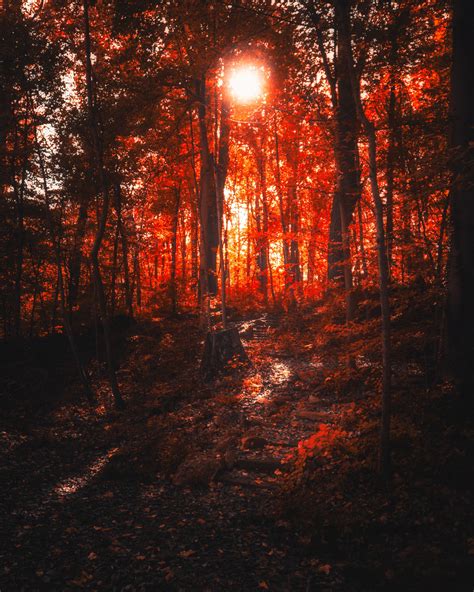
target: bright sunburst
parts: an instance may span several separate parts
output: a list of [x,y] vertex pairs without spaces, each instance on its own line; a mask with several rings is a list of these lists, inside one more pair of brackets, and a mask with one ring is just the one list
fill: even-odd
[[249,66],[245,66],[234,70],[230,76],[229,85],[231,92],[235,98],[237,100],[243,103],[248,103],[258,98],[262,93],[262,75],[260,70],[255,67]]

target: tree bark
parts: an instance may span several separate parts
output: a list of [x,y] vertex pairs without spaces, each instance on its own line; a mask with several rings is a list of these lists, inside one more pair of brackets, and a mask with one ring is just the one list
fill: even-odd
[[200,211],[201,233],[201,295],[217,296],[217,252],[219,245],[218,220],[215,180],[214,159],[210,149],[207,125],[207,116],[208,98],[206,90],[206,81],[203,75],[200,80],[196,81],[196,92],[199,101],[198,109],[201,166],[200,171]]
[[386,245],[383,205],[378,182],[377,171],[377,151],[376,132],[373,122],[368,119],[361,101],[360,88],[356,77],[351,45],[350,4],[347,0],[336,0],[336,4],[339,14],[338,26],[339,42],[344,48],[349,60],[349,76],[358,118],[365,132],[368,141],[369,175],[376,220],[377,246],[380,298],[382,325],[382,413],[380,431],[380,444],[379,467],[380,473],[387,482],[390,478],[391,472],[390,428],[391,418],[391,356],[389,282],[389,274]]
[[79,377],[89,404],[93,405],[97,402],[87,373],[80,356],[73,330],[70,320],[69,311],[67,310],[63,278],[61,246],[61,232],[55,233],[51,212],[51,207],[45,165],[41,148],[37,135],[37,131],[35,126],[35,140],[42,178],[45,205],[49,229],[56,260],[57,278],[57,294],[59,298],[60,307],[64,328]]
[[134,315],[133,306],[133,297],[130,276],[129,263],[128,259],[129,255],[128,239],[126,229],[123,222],[122,209],[122,192],[120,183],[117,183],[114,188],[115,194],[114,204],[116,212],[117,222],[117,228],[120,234],[122,250],[122,256],[124,279],[124,288],[127,313],[132,319]]
[[108,315],[106,297],[100,269],[99,255],[106,227],[109,207],[109,191],[103,158],[103,149],[99,132],[93,93],[90,29],[89,14],[89,0],[83,0],[83,6],[86,70],[86,80],[87,100],[90,130],[95,154],[95,160],[94,164],[98,174],[102,197],[102,206],[99,210],[99,215],[96,232],[91,252],[92,270],[102,322],[109,380],[116,407],[121,410],[124,406],[124,402],[120,391],[115,372],[111,341],[110,319]]
[[179,212],[181,197],[180,187],[174,188],[175,198],[175,206],[173,214],[172,223],[171,252],[170,288],[172,310],[172,314],[176,316],[177,310],[177,285],[176,281],[177,259],[177,239],[179,216]]
[[73,247],[69,262],[69,300],[68,305],[70,316],[77,304],[80,287],[81,270],[83,255],[82,251],[84,242],[88,217],[89,199],[82,196],[80,201],[78,214],[76,222]]
[[[346,47],[344,40],[338,34],[337,41],[337,54],[335,66],[336,78],[337,102],[332,104],[335,115],[335,158],[337,181],[331,212],[328,259],[328,279],[344,284],[346,292],[351,291],[352,287],[352,273],[350,247],[348,228],[352,221],[354,210],[361,194],[358,152],[358,143],[359,128],[356,106],[351,84],[351,63],[350,48]],[[336,27],[339,32],[344,25],[342,21],[351,10],[352,0],[344,0],[335,4]]]
[[472,405],[474,384],[474,204],[474,148],[474,11],[471,0],[453,0],[452,31],[453,45],[451,79],[451,110],[452,122],[451,139],[453,180],[451,191],[450,217],[451,229],[451,247],[449,265],[447,318],[448,324],[449,360],[459,394]]

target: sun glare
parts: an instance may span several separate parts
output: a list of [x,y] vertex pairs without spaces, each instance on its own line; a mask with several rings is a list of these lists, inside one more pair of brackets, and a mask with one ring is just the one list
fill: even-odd
[[230,89],[235,99],[243,103],[248,103],[253,101],[260,97],[262,93],[262,75],[260,70],[255,67],[248,66],[246,67],[241,67],[233,71],[230,77],[229,84]]

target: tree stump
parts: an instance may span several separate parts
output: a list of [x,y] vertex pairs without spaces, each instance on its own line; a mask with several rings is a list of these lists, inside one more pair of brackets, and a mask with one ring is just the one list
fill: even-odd
[[236,364],[247,364],[249,360],[241,341],[238,330],[236,327],[207,333],[201,367],[201,371],[206,379],[212,378],[229,366],[230,362],[235,362]]

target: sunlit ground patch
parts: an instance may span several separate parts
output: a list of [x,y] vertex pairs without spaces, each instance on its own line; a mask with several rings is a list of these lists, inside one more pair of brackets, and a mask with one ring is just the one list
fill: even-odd
[[75,493],[84,487],[96,476],[103,470],[113,456],[118,452],[119,448],[113,448],[105,454],[98,457],[90,464],[85,469],[82,473],[64,480],[55,485],[48,497],[54,496],[62,499]]

